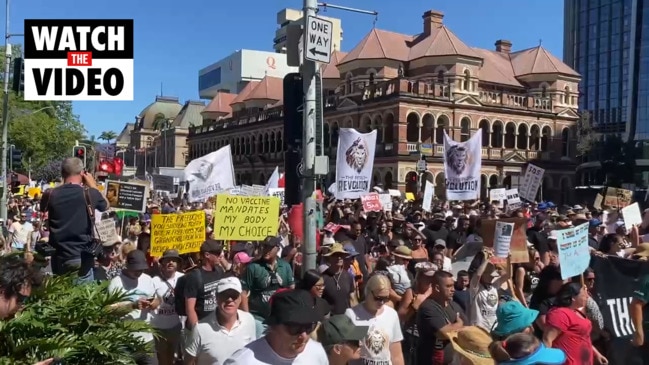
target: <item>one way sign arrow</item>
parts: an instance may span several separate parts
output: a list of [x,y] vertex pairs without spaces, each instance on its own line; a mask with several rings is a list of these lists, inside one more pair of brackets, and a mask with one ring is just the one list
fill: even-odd
[[309,50],[312,55],[315,56],[319,55],[320,56],[326,57],[328,54],[325,52],[319,51],[314,47]]

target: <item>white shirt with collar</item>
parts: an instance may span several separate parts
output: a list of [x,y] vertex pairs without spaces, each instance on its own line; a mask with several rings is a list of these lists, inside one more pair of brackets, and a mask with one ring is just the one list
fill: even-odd
[[232,329],[228,330],[219,324],[215,316],[211,316],[212,320],[204,322],[199,322],[194,328],[189,336],[185,345],[185,350],[188,355],[196,358],[196,365],[220,365],[233,354],[256,339],[256,327],[254,318],[250,313],[238,310],[238,319]]

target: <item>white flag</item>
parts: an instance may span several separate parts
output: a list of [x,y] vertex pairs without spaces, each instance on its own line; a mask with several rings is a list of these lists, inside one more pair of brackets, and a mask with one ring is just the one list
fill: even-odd
[[189,184],[188,196],[190,202],[197,202],[202,201],[223,191],[235,187],[235,181],[230,144],[214,152],[191,161],[184,170],[184,175],[185,179]]
[[265,195],[269,195],[270,189],[278,189],[279,187],[279,181],[280,177],[278,167],[276,167],[273,172],[269,178],[267,183],[265,187]]
[[459,142],[453,141],[444,131],[444,159],[445,179],[447,200],[471,200],[480,198],[480,181],[482,146],[482,133],[476,133],[467,142]]
[[377,131],[373,130],[372,132],[363,134],[351,128],[341,128],[339,131],[339,139],[337,149],[336,172],[336,188],[335,195],[338,200],[349,199],[358,199],[369,192],[371,187],[374,157],[375,153]]

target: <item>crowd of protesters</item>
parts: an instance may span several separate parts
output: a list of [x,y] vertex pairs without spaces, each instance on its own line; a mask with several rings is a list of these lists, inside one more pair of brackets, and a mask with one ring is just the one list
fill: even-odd
[[[81,281],[108,282],[108,290],[122,290],[132,297],[130,318],[147,321],[159,334],[142,336],[155,344],[155,354],[144,363],[175,364],[308,364],[427,365],[464,364],[608,364],[608,336],[593,288],[596,276],[591,269],[573,280],[562,280],[557,243],[557,231],[585,223],[589,224],[589,244],[592,255],[611,255],[645,261],[649,255],[649,223],[626,228],[617,210],[591,211],[584,206],[558,207],[551,203],[529,204],[510,212],[496,204],[437,202],[423,210],[420,200],[395,199],[392,212],[364,212],[360,202],[327,200],[324,205],[325,223],[334,223],[331,232],[322,228],[316,270],[302,270],[301,242],[280,213],[280,232],[259,242],[224,242],[213,239],[213,205],[151,199],[147,213],[123,222],[115,217],[120,239],[91,246],[92,214],[109,210],[92,177],[84,172],[80,161],[71,157],[62,163],[63,184],[36,200],[15,198],[9,205],[13,219],[3,225],[4,251],[42,251],[48,247],[52,273],[56,275],[78,270]],[[169,249],[159,257],[150,257],[150,215],[190,210],[204,210],[207,224],[205,241],[196,254],[182,255]],[[502,266],[492,263],[493,250],[483,245],[482,218],[519,217],[528,220],[527,239],[529,262]],[[632,344],[645,351],[642,311],[649,300],[649,278],[643,278],[630,306],[636,330]],[[0,270],[0,288],[14,313],[27,290]]]

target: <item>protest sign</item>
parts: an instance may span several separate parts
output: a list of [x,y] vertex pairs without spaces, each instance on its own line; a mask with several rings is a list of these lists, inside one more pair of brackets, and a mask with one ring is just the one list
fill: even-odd
[[588,231],[589,223],[585,223],[575,227],[566,229],[558,230],[557,245],[558,249],[561,275],[564,280],[583,274],[590,262],[590,254],[588,242]]
[[105,197],[110,207],[114,209],[138,212],[144,213],[146,210],[146,200],[148,196],[148,185],[143,184],[128,182],[106,180]]
[[509,253],[510,253],[510,263],[529,263],[529,254],[527,248],[527,236],[526,232],[527,228],[527,218],[504,218],[502,219],[483,219],[481,229],[483,233],[483,243],[485,247],[494,247],[496,240],[495,235],[497,222],[514,223],[514,228],[511,237]]
[[98,239],[103,243],[115,243],[118,241],[118,237],[116,229],[115,220],[108,218],[110,219],[101,220],[95,223],[95,226],[97,231]]
[[510,189],[506,190],[507,207],[507,211],[513,211],[521,208],[522,207],[522,203],[520,199],[518,189],[514,188],[515,189]]
[[381,203],[380,201],[379,194],[375,193],[372,193],[361,196],[361,201],[365,212],[380,212],[382,209]]
[[159,175],[154,175],[156,174],[152,175],[153,186],[155,190],[164,191],[166,191],[172,193],[174,192],[174,180],[173,176]]
[[593,205],[596,209],[604,209],[605,207],[616,208],[621,209],[631,204],[633,193],[631,190],[629,190],[618,188],[613,188],[609,187],[604,189],[604,193],[598,193],[596,197],[595,201]]
[[232,195],[219,194],[217,196],[215,213],[214,232],[214,239],[246,241],[259,241],[264,239],[268,236],[277,236],[279,224],[278,218],[280,202],[280,198],[263,196],[257,197],[231,196]]
[[638,203],[634,203],[621,209],[621,213],[622,213],[625,226],[629,229],[635,225],[639,225],[643,223],[642,215]]
[[151,245],[150,254],[154,257],[160,257],[165,250],[174,249],[178,250],[180,254],[199,252],[201,244],[205,241],[206,236],[205,215],[204,211],[195,211],[192,212],[168,214],[153,214],[151,217]]
[[422,208],[427,212],[431,212],[432,200],[433,200],[434,192],[434,186],[430,181],[426,180],[425,184],[424,197],[423,195]]
[[519,196],[524,199],[530,202],[535,202],[539,187],[541,186],[543,177],[545,170],[539,167],[532,164],[528,164],[522,183],[519,189]]
[[384,211],[392,211],[392,196],[388,193],[382,193],[384,194],[379,194],[379,199],[383,208]]
[[496,201],[501,202],[505,200],[506,200],[506,190],[508,189],[502,188],[494,188],[489,191],[490,199],[491,202]]
[[493,263],[499,263],[501,264],[506,262],[509,254],[512,238],[514,232],[515,224],[508,222],[497,221],[495,225],[494,238],[494,256],[491,261]]
[[268,190],[269,194],[267,195],[274,197],[276,197],[280,199],[280,205],[283,206],[285,205],[285,201],[284,199],[285,193],[285,189],[283,188],[271,188]]

